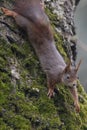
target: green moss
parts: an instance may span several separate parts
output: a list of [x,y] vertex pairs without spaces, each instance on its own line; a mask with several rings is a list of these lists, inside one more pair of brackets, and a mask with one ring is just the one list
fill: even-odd
[[10,111],[8,113],[7,111],[4,115],[4,119],[3,120],[11,127],[17,130],[20,130],[18,129],[23,130],[27,130],[31,129],[31,125],[29,121],[26,119],[25,119],[20,115],[16,115]]
[[5,124],[7,123],[4,123],[3,118],[0,118],[0,130],[13,130],[13,128],[12,128]]
[[[79,114],[76,113],[74,107],[72,98],[68,88],[61,84],[60,85],[56,85],[58,91],[56,93],[54,98],[50,100],[47,96],[47,88],[46,77],[41,68],[40,65],[39,61],[33,49],[29,43],[27,42],[21,44],[13,43],[7,43],[4,39],[0,37],[0,130],[86,130],[87,128],[87,95],[82,87],[78,81],[79,102],[80,101],[81,110]],[[52,10],[48,9],[45,10],[48,14],[50,18],[54,31],[54,37],[56,45],[56,46],[58,50],[67,62],[67,56],[64,50],[63,45],[63,39],[61,35],[55,31],[55,27],[58,21],[57,15],[52,13]],[[20,74],[20,78],[19,80],[15,80],[15,85],[14,87],[14,82],[11,75],[10,65],[14,65],[17,61],[17,68]],[[11,58],[15,62],[11,63]],[[16,92],[14,94],[13,91],[15,88]]]
[[[4,71],[0,70],[0,80],[1,78],[0,85],[0,102],[1,110],[0,108],[1,119],[1,123],[0,127],[2,130],[7,129],[5,130],[21,129],[19,130],[27,129],[33,130],[31,129],[40,130],[59,130],[57,129],[64,130],[85,130],[87,127],[87,120],[86,122],[87,116],[87,96],[82,88],[82,86],[78,85],[78,88],[80,100],[81,112],[78,114],[75,112],[72,98],[68,89],[69,88],[65,88],[65,86],[61,85],[63,84],[57,85],[58,91],[53,99],[49,99],[47,96],[46,79],[44,75],[44,73],[39,71],[39,62],[37,58],[32,51],[31,52],[32,48],[30,45],[29,48],[27,42],[26,45],[22,45],[25,47],[22,49],[21,45],[15,44],[17,45],[9,45],[9,49],[8,48],[9,53],[7,52],[0,53],[0,59],[3,64],[4,65],[1,64],[2,68],[6,70]],[[19,65],[19,71],[21,75],[19,82],[19,86],[17,83],[16,86],[16,94],[11,93],[13,88],[14,88],[13,84],[11,82],[10,70],[9,66],[8,55],[12,58],[16,57]],[[55,35],[56,46],[59,41],[58,48],[58,49],[62,48],[62,39],[59,35]],[[17,55],[11,49],[10,51],[11,48],[15,48],[19,56],[17,57]],[[7,51],[5,49],[5,45],[7,46],[5,43],[4,46],[3,51]],[[66,53],[62,54],[64,53],[61,54],[66,57]]]
[[54,14],[52,10],[53,9],[46,8],[46,13],[48,16],[50,20],[53,27],[56,27],[54,26],[58,25],[59,22],[57,14]]
[[63,47],[63,39],[61,35],[55,31],[54,37],[56,45],[56,46],[58,50],[65,60],[66,61],[67,60],[67,56]]

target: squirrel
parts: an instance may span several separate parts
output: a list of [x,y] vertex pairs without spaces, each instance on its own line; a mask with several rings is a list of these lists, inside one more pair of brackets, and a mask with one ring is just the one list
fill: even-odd
[[46,74],[47,79],[48,93],[49,98],[52,98],[50,97],[54,96],[54,90],[56,83],[63,83],[69,87],[71,94],[74,100],[74,103],[76,111],[78,112],[80,111],[80,107],[78,99],[78,94],[76,86],[77,86],[77,74],[79,67],[81,63],[81,59],[79,62],[77,66],[76,67],[72,67],[71,62],[68,63],[68,66],[65,62],[63,58],[58,51],[55,45],[55,43],[54,39],[50,22],[48,17],[45,12],[43,8],[44,7],[41,2],[41,0],[15,0],[15,3],[14,10],[12,11],[8,9],[3,7],[1,8],[5,15],[13,17],[18,25],[22,28],[24,28],[27,33],[29,40],[31,43],[31,44],[35,50],[36,54],[37,55],[40,62],[41,66],[43,70]]

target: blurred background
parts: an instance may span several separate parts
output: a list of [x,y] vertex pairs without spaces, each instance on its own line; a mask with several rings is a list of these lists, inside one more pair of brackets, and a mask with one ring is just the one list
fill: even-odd
[[85,89],[87,93],[87,0],[80,0],[79,5],[77,7],[75,14],[75,19],[74,17],[76,29],[78,42],[77,44],[79,45],[77,45],[78,53],[77,59],[78,59],[77,61],[81,59],[82,57],[82,62],[79,72],[79,77],[81,82],[85,88]]

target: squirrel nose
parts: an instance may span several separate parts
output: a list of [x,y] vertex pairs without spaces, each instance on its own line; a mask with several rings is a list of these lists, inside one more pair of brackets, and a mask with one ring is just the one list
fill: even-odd
[[77,84],[73,83],[73,87],[77,86],[75,85]]

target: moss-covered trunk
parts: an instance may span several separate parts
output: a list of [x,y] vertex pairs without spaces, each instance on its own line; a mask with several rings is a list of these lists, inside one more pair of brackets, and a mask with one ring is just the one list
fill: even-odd
[[[80,101],[81,110],[79,114],[75,112],[72,98],[69,91],[65,86],[61,85],[57,85],[58,92],[53,99],[49,99],[47,96],[46,78],[40,66],[39,61],[32,47],[27,40],[27,38],[24,34],[23,30],[20,31],[12,18],[9,18],[3,15],[0,9],[0,130],[87,130],[87,95],[84,91],[83,87],[82,87],[78,81],[79,102]],[[73,2],[69,0],[65,2],[62,0],[55,0],[53,1],[46,2],[47,8],[46,6],[46,11],[51,21],[52,26],[53,26],[55,42],[58,49],[63,57],[67,62],[67,57],[72,57],[72,60],[76,61],[76,45],[73,41],[71,37],[75,35],[75,31],[73,19],[73,15],[75,7],[75,1]],[[0,0],[0,6],[4,6],[8,8],[12,8],[13,2],[9,0]],[[73,53],[72,46],[75,48]]]

